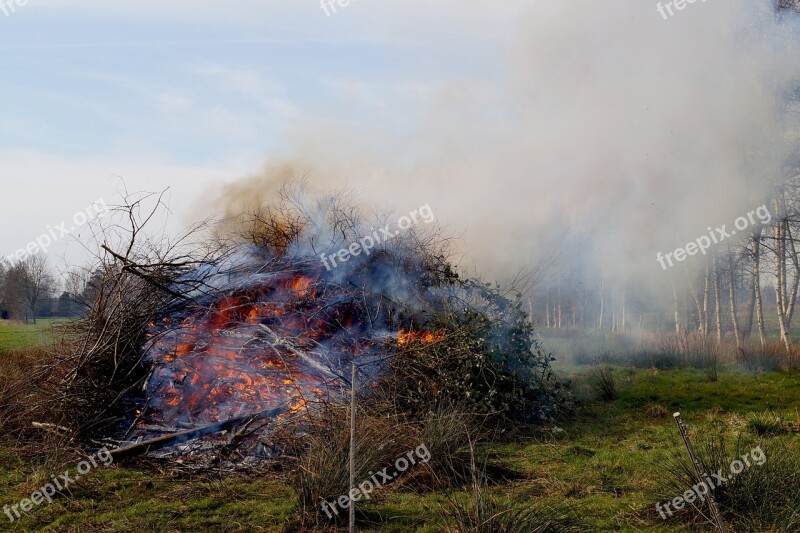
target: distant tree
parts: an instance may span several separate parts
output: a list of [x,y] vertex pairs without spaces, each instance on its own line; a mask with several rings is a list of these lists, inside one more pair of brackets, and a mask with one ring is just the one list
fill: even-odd
[[36,324],[36,317],[40,315],[40,310],[55,291],[55,280],[50,271],[45,255],[32,255],[15,263],[5,272],[1,293],[5,305],[13,316],[23,317],[25,321],[31,320]]
[[5,302],[4,299],[3,289],[5,282],[6,275],[8,270],[8,266],[4,259],[0,258],[0,319],[7,319],[9,315],[9,311]]
[[59,297],[55,309],[55,315],[61,317],[74,317],[78,315],[80,307],[76,297],[77,296],[65,290]]

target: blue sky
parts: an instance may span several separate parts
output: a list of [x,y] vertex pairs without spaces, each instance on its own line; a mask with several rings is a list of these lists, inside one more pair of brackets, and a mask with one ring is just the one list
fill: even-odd
[[[761,203],[765,185],[741,161],[741,153],[761,153],[778,134],[774,94],[800,73],[796,22],[779,26],[771,14],[772,0],[732,0],[696,3],[665,21],[652,1],[620,0],[569,2],[562,0],[434,0],[354,0],[328,18],[317,0],[187,0],[122,2],[118,0],[30,0],[0,23],[0,255],[8,255],[100,198],[114,204],[123,186],[130,191],[169,191],[170,232],[215,213],[223,186],[266,174],[269,166],[290,161],[299,172],[310,170],[318,187],[356,189],[366,204],[407,212],[427,203],[458,240],[458,258],[468,257],[489,273],[512,273],[552,254],[572,231],[602,250],[602,268],[624,272],[656,272],[655,254]],[[65,242],[53,247],[50,256],[78,263],[86,254]],[[752,166],[770,176],[779,158],[766,154]]]
[[357,0],[328,17],[316,1],[286,0],[214,2],[205,1],[137,2],[78,0],[31,0],[8,16],[0,15],[0,167],[3,219],[18,221],[0,226],[0,246],[5,256],[101,196],[113,203],[122,179],[129,190],[161,190],[170,186],[177,224],[192,219],[193,198],[215,184],[229,182],[259,170],[269,159],[283,156],[298,135],[313,143],[313,131],[321,131],[319,143],[338,129],[366,132],[375,126],[403,134],[436,87],[464,78],[489,78],[497,74],[496,54],[505,45],[523,1],[500,8],[477,4],[467,9],[462,2],[446,1],[434,6],[416,0],[393,6],[371,0]]
[[276,150],[282,131],[301,121],[335,120],[374,121],[380,109],[399,104],[387,93],[381,101],[362,101],[359,115],[346,108],[347,91],[357,84],[369,85],[434,84],[467,75],[484,75],[492,68],[486,48],[498,45],[490,27],[473,33],[459,26],[458,10],[423,10],[423,2],[409,2],[404,8],[381,11],[365,0],[357,0],[328,18],[315,1],[295,1],[171,2],[167,9],[162,2],[112,2],[31,0],[9,17],[0,17],[0,147],[6,150],[29,150],[71,158],[136,154],[181,164],[223,164],[232,160],[254,160]]

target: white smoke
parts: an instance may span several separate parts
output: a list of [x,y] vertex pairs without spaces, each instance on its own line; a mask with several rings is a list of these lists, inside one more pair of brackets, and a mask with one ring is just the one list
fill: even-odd
[[[717,0],[694,3],[665,21],[650,1],[567,2],[550,0],[531,5],[503,46],[479,51],[490,55],[497,70],[443,83],[375,87],[359,82],[341,88],[341,100],[329,108],[320,103],[323,120],[287,127],[283,152],[271,154],[272,170],[242,181],[228,194],[229,201],[272,191],[279,180],[308,173],[311,182],[323,188],[350,187],[362,192],[365,202],[405,209],[428,203],[462,239],[459,260],[504,279],[557,250],[569,255],[571,246],[581,246],[592,261],[587,267],[616,278],[665,279],[655,258],[658,251],[670,251],[762,204],[769,194],[771,181],[780,177],[798,126],[786,112],[784,97],[800,73],[795,19],[775,15],[771,0]],[[370,115],[371,104],[383,90],[408,107]],[[357,114],[357,121],[341,121],[345,113]]]

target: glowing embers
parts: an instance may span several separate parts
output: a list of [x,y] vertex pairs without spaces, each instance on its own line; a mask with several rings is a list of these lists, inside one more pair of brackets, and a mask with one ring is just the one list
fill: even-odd
[[[219,292],[166,317],[160,317],[151,323],[147,359],[152,369],[146,384],[144,400],[137,418],[140,436],[147,435],[149,428],[171,429],[202,426],[283,408],[287,416],[305,410],[318,400],[347,395],[350,362],[354,359],[376,362],[362,366],[363,383],[374,382],[391,346],[386,340],[395,339],[395,347],[411,347],[443,340],[443,332],[413,331],[387,332],[391,312],[385,304],[366,303],[364,293],[356,284],[327,283],[316,277],[293,272],[249,276],[234,289]],[[380,310],[372,314],[365,312],[367,308]]]
[[377,344],[366,331],[366,324],[354,318],[353,301],[340,291],[326,290],[327,298],[319,297],[317,279],[297,274],[284,274],[247,288],[223,294],[205,307],[193,306],[180,315],[151,323],[152,344],[148,356],[153,368],[146,386],[146,405],[140,424],[166,427],[195,426],[253,414],[283,406],[290,412],[302,410],[311,402],[327,394],[330,387],[341,386],[339,376],[351,357]]

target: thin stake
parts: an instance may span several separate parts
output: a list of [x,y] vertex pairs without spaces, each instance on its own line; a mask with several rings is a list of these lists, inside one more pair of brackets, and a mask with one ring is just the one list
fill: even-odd
[[[354,494],[356,480],[355,475],[356,434],[356,398],[357,366],[354,361],[352,364],[351,389],[351,423],[350,454],[350,495]],[[349,513],[349,533],[355,533],[355,501],[351,499]]]
[[[699,481],[701,484],[705,484],[704,479],[707,477],[703,470],[701,465],[694,451],[690,441],[688,432],[681,418],[680,411],[673,415],[687,448],[690,458]],[[712,494],[713,488],[709,487],[707,495],[713,518],[720,533],[727,533],[719,510],[716,502]]]

